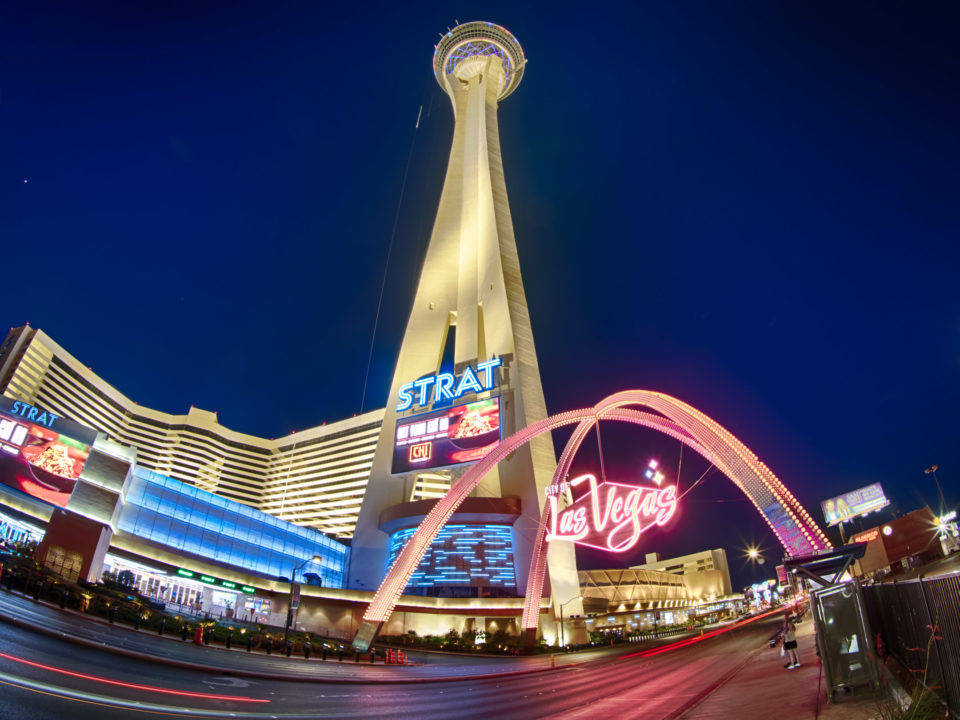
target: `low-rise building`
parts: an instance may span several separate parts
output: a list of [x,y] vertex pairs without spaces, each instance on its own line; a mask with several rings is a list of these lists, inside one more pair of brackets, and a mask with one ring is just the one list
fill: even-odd
[[893,519],[879,526],[867,529],[851,536],[850,542],[866,544],[864,557],[854,563],[854,571],[861,576],[881,576],[898,573],[943,557],[943,551],[940,540],[940,525],[928,506]]

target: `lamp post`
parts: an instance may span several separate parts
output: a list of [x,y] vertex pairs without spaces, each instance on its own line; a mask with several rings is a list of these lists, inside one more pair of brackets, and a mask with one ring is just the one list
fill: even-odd
[[940,509],[937,518],[941,517],[945,512],[946,505],[944,495],[936,474],[939,465],[935,464],[924,470],[924,473],[933,476],[938,491],[940,502]]
[[575,596],[564,602],[559,605],[560,625],[560,631],[561,647],[565,647],[564,629],[563,622],[563,607],[573,601],[582,598],[579,594]]
[[288,609],[286,619],[284,637],[284,647],[285,649],[288,641],[290,628],[293,620],[294,612],[293,604],[297,573],[305,567],[309,562],[321,562],[323,557],[316,555],[311,558],[305,560],[298,565],[294,566],[291,577],[290,590],[288,602]]

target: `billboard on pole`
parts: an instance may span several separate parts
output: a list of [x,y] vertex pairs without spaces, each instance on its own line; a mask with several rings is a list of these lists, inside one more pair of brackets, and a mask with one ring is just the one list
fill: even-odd
[[832,526],[852,519],[887,506],[889,503],[879,482],[826,500],[820,503],[828,526]]

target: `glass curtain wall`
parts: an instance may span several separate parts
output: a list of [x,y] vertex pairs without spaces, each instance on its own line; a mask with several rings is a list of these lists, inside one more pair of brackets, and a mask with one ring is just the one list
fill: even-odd
[[[248,506],[205,491],[152,471],[138,467],[128,486],[118,525],[120,530],[173,549],[197,555],[218,563],[266,576],[289,578],[294,568],[307,561],[295,579],[306,584],[319,578],[323,587],[342,588],[349,550],[346,546],[314,530],[294,525]],[[322,557],[322,562],[311,561],[314,556]]]

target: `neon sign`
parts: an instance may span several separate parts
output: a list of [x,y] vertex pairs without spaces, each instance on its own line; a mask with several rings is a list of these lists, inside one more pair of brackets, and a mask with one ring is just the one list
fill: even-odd
[[432,443],[428,442],[410,446],[409,451],[409,461],[411,464],[429,462],[432,456]]
[[419,407],[447,400],[455,400],[470,392],[477,393],[493,389],[495,384],[494,369],[502,364],[500,357],[488,361],[477,364],[475,368],[468,366],[458,378],[451,373],[442,373],[432,376],[427,376],[401,386],[398,393],[399,401],[396,410],[401,412],[410,408],[416,402]]
[[18,416],[30,421],[44,426],[49,428],[60,416],[51,412],[45,411],[27,403],[20,401],[15,401],[8,412],[12,415]]
[[568,481],[572,490],[585,486],[587,491],[566,508],[559,511],[558,494],[551,494],[546,498],[551,505],[551,523],[546,536],[547,541],[563,540],[598,549],[622,553],[635,546],[642,533],[655,526],[662,526],[669,522],[677,510],[676,486],[656,487],[640,486],[609,482],[599,482],[593,474],[586,474]]
[[875,528],[851,537],[851,543],[867,543],[871,542],[879,537],[880,532],[879,528]]

